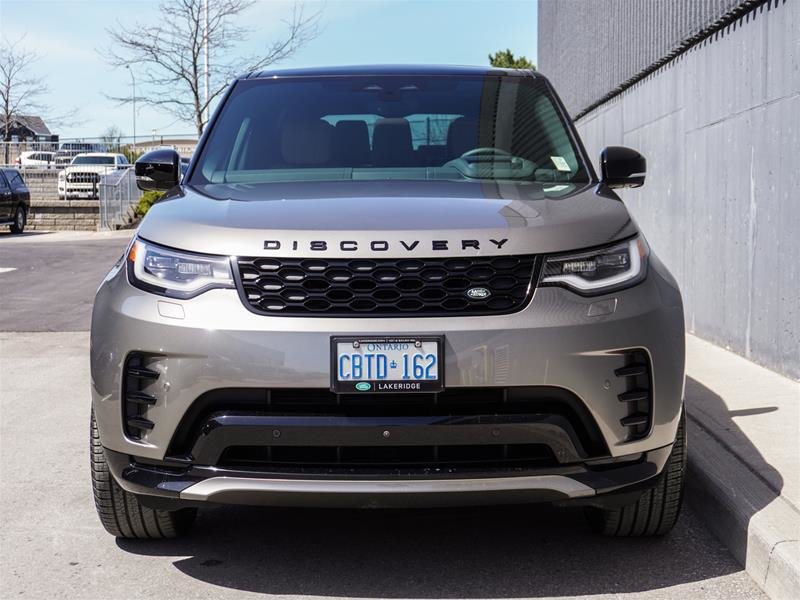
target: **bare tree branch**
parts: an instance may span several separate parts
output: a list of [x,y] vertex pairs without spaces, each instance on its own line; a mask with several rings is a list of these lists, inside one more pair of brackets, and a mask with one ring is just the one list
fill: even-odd
[[24,115],[39,114],[46,108],[39,102],[39,98],[47,92],[47,88],[42,77],[37,77],[31,74],[31,69],[39,58],[34,52],[26,50],[23,45],[25,36],[23,34],[18,40],[12,41],[4,39],[0,42],[0,117],[3,121],[3,141],[10,141],[10,131],[14,120]]
[[[237,74],[261,69],[288,58],[320,34],[320,11],[308,14],[301,3],[295,4],[288,19],[284,21],[287,31],[282,38],[273,42],[260,55],[232,58],[236,44],[246,39],[251,29],[235,25],[232,20],[254,5],[254,0],[207,0],[209,11],[207,33],[204,26],[203,0],[171,0],[160,5],[157,22],[145,25],[126,26],[118,23],[116,27],[108,30],[111,45],[101,54],[108,63],[116,67],[136,66],[137,101],[156,107],[184,121],[193,122],[199,135],[204,130],[206,111],[223,92]],[[210,81],[208,99],[204,96],[204,46],[208,38]],[[133,95],[108,97],[120,103],[133,102]]]
[[[4,38],[0,39],[0,118],[2,125],[0,132],[3,141],[10,141],[12,128],[15,122],[26,116],[39,116],[51,126],[68,123],[73,126],[82,122],[77,116],[78,110],[68,109],[62,114],[54,114],[50,107],[41,102],[41,97],[47,94],[49,90],[42,77],[32,74],[39,57],[35,52],[27,50],[24,45],[25,37],[24,34],[14,41]],[[9,149],[6,144],[4,161],[8,163]]]

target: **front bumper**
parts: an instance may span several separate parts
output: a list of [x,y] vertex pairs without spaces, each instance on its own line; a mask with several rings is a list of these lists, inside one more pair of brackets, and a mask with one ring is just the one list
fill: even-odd
[[[140,494],[159,495],[157,484],[136,489],[134,474],[166,466],[162,473],[192,473],[190,485],[176,492],[184,499],[252,503],[257,496],[295,503],[310,494],[337,503],[339,498],[357,495],[359,504],[382,503],[382,497],[457,496],[466,502],[468,496],[533,496],[544,499],[585,497],[641,482],[658,474],[663,461],[650,458],[650,453],[667,451],[675,438],[682,403],[684,356],[682,300],[673,279],[653,255],[647,279],[633,288],[598,298],[584,298],[559,288],[537,288],[528,307],[515,314],[487,317],[347,319],[260,316],[246,310],[235,290],[212,290],[188,301],[167,299],[131,287],[123,269],[115,267],[98,290],[93,314],[91,352],[93,406],[102,444],[112,454],[123,457],[116,475],[121,484]],[[256,481],[245,472],[224,473],[212,462],[198,463],[195,456],[177,456],[169,452],[182,421],[198,399],[221,390],[296,389],[326,390],[329,385],[331,335],[390,335],[439,334],[445,336],[445,389],[554,388],[577,398],[595,426],[604,449],[601,455],[577,451],[558,456],[557,470],[515,471],[510,478],[500,473],[461,476],[440,491],[412,482],[417,476],[396,476],[392,482],[362,478],[357,486],[343,485],[355,477],[312,473],[310,480],[328,479],[326,486],[299,483],[291,474],[258,472]],[[145,411],[154,427],[135,440],[123,426],[123,378],[130,353],[146,353],[160,377],[151,385],[157,401]],[[625,379],[615,375],[622,353],[632,350],[646,354],[650,369],[650,411],[646,434],[633,439],[623,422],[629,409],[619,396],[627,392]],[[391,422],[360,423],[354,444],[386,444],[379,435]],[[620,472],[613,482],[587,483],[575,487],[572,469],[601,473]],[[295,431],[297,441],[319,439],[322,429]],[[489,429],[474,430],[466,443],[483,443]],[[594,459],[612,462],[593,470],[589,465]],[[512,428],[500,435],[525,435],[521,428]],[[639,469],[634,477],[623,476],[623,467]],[[160,463],[145,468],[141,461]]]
[[625,501],[653,484],[668,460],[672,445],[611,461],[603,459],[546,471],[524,472],[502,477],[492,477],[478,472],[466,477],[397,478],[367,479],[362,478],[253,476],[244,472],[196,466],[168,471],[156,465],[138,463],[126,455],[106,450],[107,459],[113,475],[121,486],[155,508],[171,509],[208,503],[285,506],[379,508],[484,505],[544,502],[568,502],[586,505],[607,505],[612,497]]

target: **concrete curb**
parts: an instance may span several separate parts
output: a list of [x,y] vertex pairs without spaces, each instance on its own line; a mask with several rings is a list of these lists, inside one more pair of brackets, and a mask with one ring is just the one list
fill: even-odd
[[796,508],[737,456],[693,415],[690,407],[687,414],[689,457],[687,500],[740,563],[745,566],[746,571],[771,599],[780,600],[797,598],[800,587],[800,514]]

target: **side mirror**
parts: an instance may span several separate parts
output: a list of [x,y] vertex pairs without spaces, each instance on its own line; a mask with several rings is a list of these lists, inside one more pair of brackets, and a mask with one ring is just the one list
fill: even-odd
[[135,163],[135,171],[137,187],[144,191],[154,190],[165,191],[170,189],[178,184],[180,180],[180,157],[174,149],[158,149],[149,152],[140,157]]
[[612,146],[606,148],[601,152],[600,161],[602,183],[611,188],[639,187],[644,184],[646,171],[646,159],[636,151],[626,147]]

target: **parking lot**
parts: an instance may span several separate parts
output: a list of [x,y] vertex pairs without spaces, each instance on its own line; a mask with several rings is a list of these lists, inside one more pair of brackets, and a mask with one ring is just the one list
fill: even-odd
[[0,360],[0,516],[0,580],[5,598],[236,598],[257,595],[390,598],[622,597],[635,594],[647,598],[762,598],[761,592],[691,507],[686,507],[674,533],[660,540],[631,540],[594,537],[587,529],[578,511],[536,506],[398,511],[275,509],[240,507],[203,509],[193,534],[177,541],[117,541],[105,533],[95,515],[88,473],[89,372],[88,365],[88,331],[93,292],[112,263],[121,255],[130,233],[108,234],[31,234],[16,238],[0,232]]

